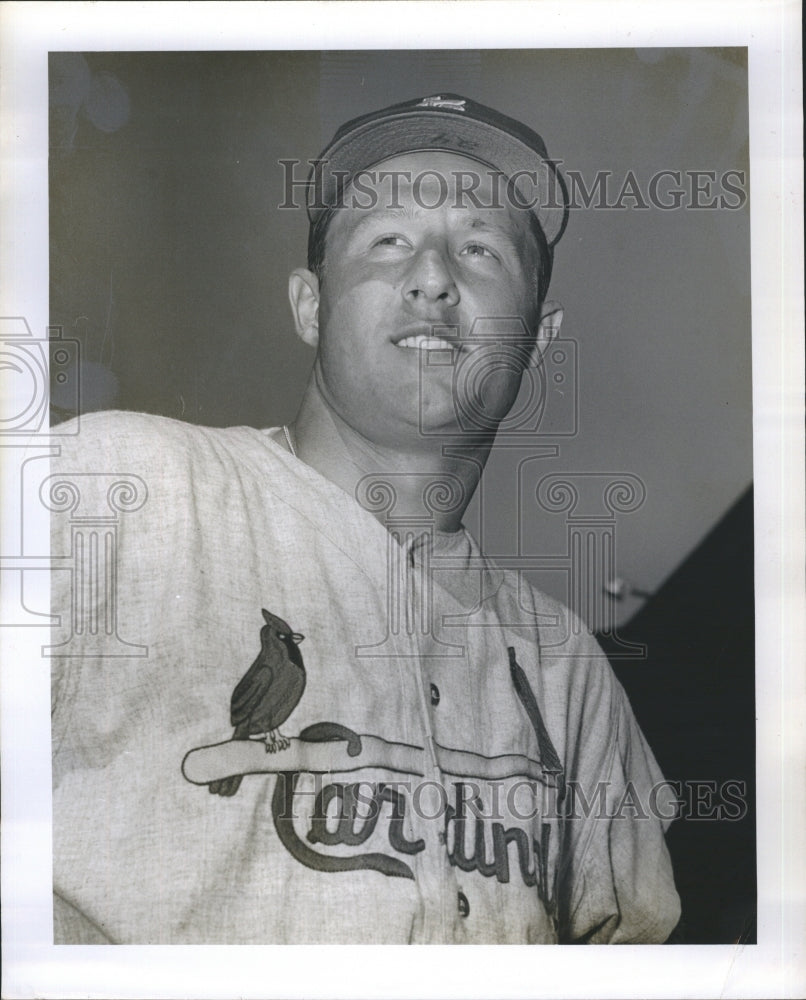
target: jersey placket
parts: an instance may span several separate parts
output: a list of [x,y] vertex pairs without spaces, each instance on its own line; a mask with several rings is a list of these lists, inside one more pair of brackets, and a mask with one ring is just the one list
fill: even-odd
[[412,526],[395,538],[399,545],[398,585],[402,596],[401,613],[404,617],[405,651],[415,682],[424,747],[424,778],[435,790],[439,787],[439,810],[436,816],[429,810],[427,816],[412,816],[429,848],[421,856],[421,878],[426,915],[423,937],[425,941],[447,940],[462,941],[465,936],[460,904],[460,894],[454,871],[448,861],[445,839],[445,811],[448,800],[448,789],[439,761],[433,723],[434,703],[429,665],[440,658],[457,654],[459,647],[446,645],[434,634],[434,582],[432,574],[432,532],[428,524]]

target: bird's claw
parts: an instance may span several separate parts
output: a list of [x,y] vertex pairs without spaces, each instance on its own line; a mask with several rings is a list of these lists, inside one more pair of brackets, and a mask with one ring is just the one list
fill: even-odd
[[281,737],[274,739],[265,741],[266,753],[275,753],[289,748],[291,744],[287,738],[281,736]]

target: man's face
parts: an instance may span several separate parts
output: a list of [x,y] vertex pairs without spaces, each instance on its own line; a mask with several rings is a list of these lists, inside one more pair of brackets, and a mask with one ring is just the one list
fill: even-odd
[[[501,180],[478,162],[455,154],[423,152],[391,158],[361,177],[362,190],[348,189],[345,207],[336,211],[327,233],[324,272],[319,298],[317,376],[326,404],[351,426],[376,444],[400,447],[411,445],[421,427],[431,433],[458,433],[457,404],[467,413],[479,413],[481,427],[488,430],[507,414],[516,397],[538,324],[537,280],[538,252],[525,213],[508,206]],[[438,359],[449,364],[430,364],[422,351],[442,348]],[[469,176],[481,178],[471,198]]]

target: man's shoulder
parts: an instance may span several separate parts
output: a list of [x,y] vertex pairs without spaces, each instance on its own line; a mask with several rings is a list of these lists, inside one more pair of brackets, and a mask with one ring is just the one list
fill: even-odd
[[80,447],[95,443],[105,442],[113,445],[118,442],[186,440],[203,429],[196,425],[169,417],[138,411],[106,410],[83,414],[57,426],[60,441]]
[[494,572],[500,574],[500,590],[515,607],[521,609],[521,617],[525,614],[528,619],[536,624],[556,631],[561,630],[571,637],[578,637],[583,640],[583,644],[596,654],[601,653],[601,649],[592,634],[578,614],[561,600],[541,590],[530,582],[521,570],[508,568],[502,569],[497,567],[494,559],[488,561]]
[[607,658],[595,635],[578,613],[561,600],[544,592],[525,579],[523,574],[512,570],[502,570],[501,584],[498,593],[499,608],[503,603],[508,622],[520,622],[523,630],[536,635],[539,651],[540,673],[543,680],[567,691],[569,697],[583,699],[605,694],[620,697],[618,682]]
[[87,414],[59,426],[60,461],[91,469],[122,462],[155,472],[188,465],[210,453],[223,454],[256,439],[262,432],[246,427],[224,428],[207,427],[168,417],[142,412],[111,410]]

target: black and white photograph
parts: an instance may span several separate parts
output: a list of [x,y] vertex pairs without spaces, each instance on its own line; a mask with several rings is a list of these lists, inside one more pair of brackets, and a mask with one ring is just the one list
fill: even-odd
[[[413,30],[411,45],[392,40],[388,23],[354,44],[268,30],[270,12],[375,18],[501,11],[537,14],[549,4],[406,4],[305,5],[233,5],[267,40],[135,44],[134,38],[44,47],[36,81],[45,151],[38,214],[46,230],[36,307],[3,301],[5,506],[2,638],[33,658],[44,735],[30,761],[46,805],[28,849],[44,852],[23,926],[43,964],[65,965],[64,987],[49,973],[39,995],[185,996],[201,967],[177,962],[222,946],[259,946],[623,944],[664,946],[631,952],[640,976],[680,967],[698,944],[735,956],[766,954],[779,861],[785,776],[770,809],[772,771],[803,752],[770,736],[803,691],[790,669],[803,623],[795,589],[773,601],[774,586],[800,586],[780,542],[786,510],[766,459],[791,431],[769,385],[771,360],[790,348],[796,281],[773,293],[781,330],[760,331],[759,230],[751,46],[663,36],[544,44],[533,20],[528,39],[469,30],[461,45]],[[487,995],[634,995],[626,960],[559,949],[515,951],[519,974]],[[132,950],[94,945],[159,946],[174,979],[151,970],[137,991],[115,974]],[[231,995],[370,995],[352,986],[263,985],[236,979]],[[731,961],[698,980],[701,995],[759,995],[760,972],[729,980]],[[769,995],[797,995],[803,967],[782,963]],[[483,951],[390,951],[405,963]],[[791,864],[794,912],[802,912],[802,859]],[[680,995],[668,977],[641,995]],[[211,980],[193,995],[230,995]],[[7,996],[27,996],[19,971]],[[551,983],[528,978],[548,962]],[[167,5],[192,17],[203,5]]]

